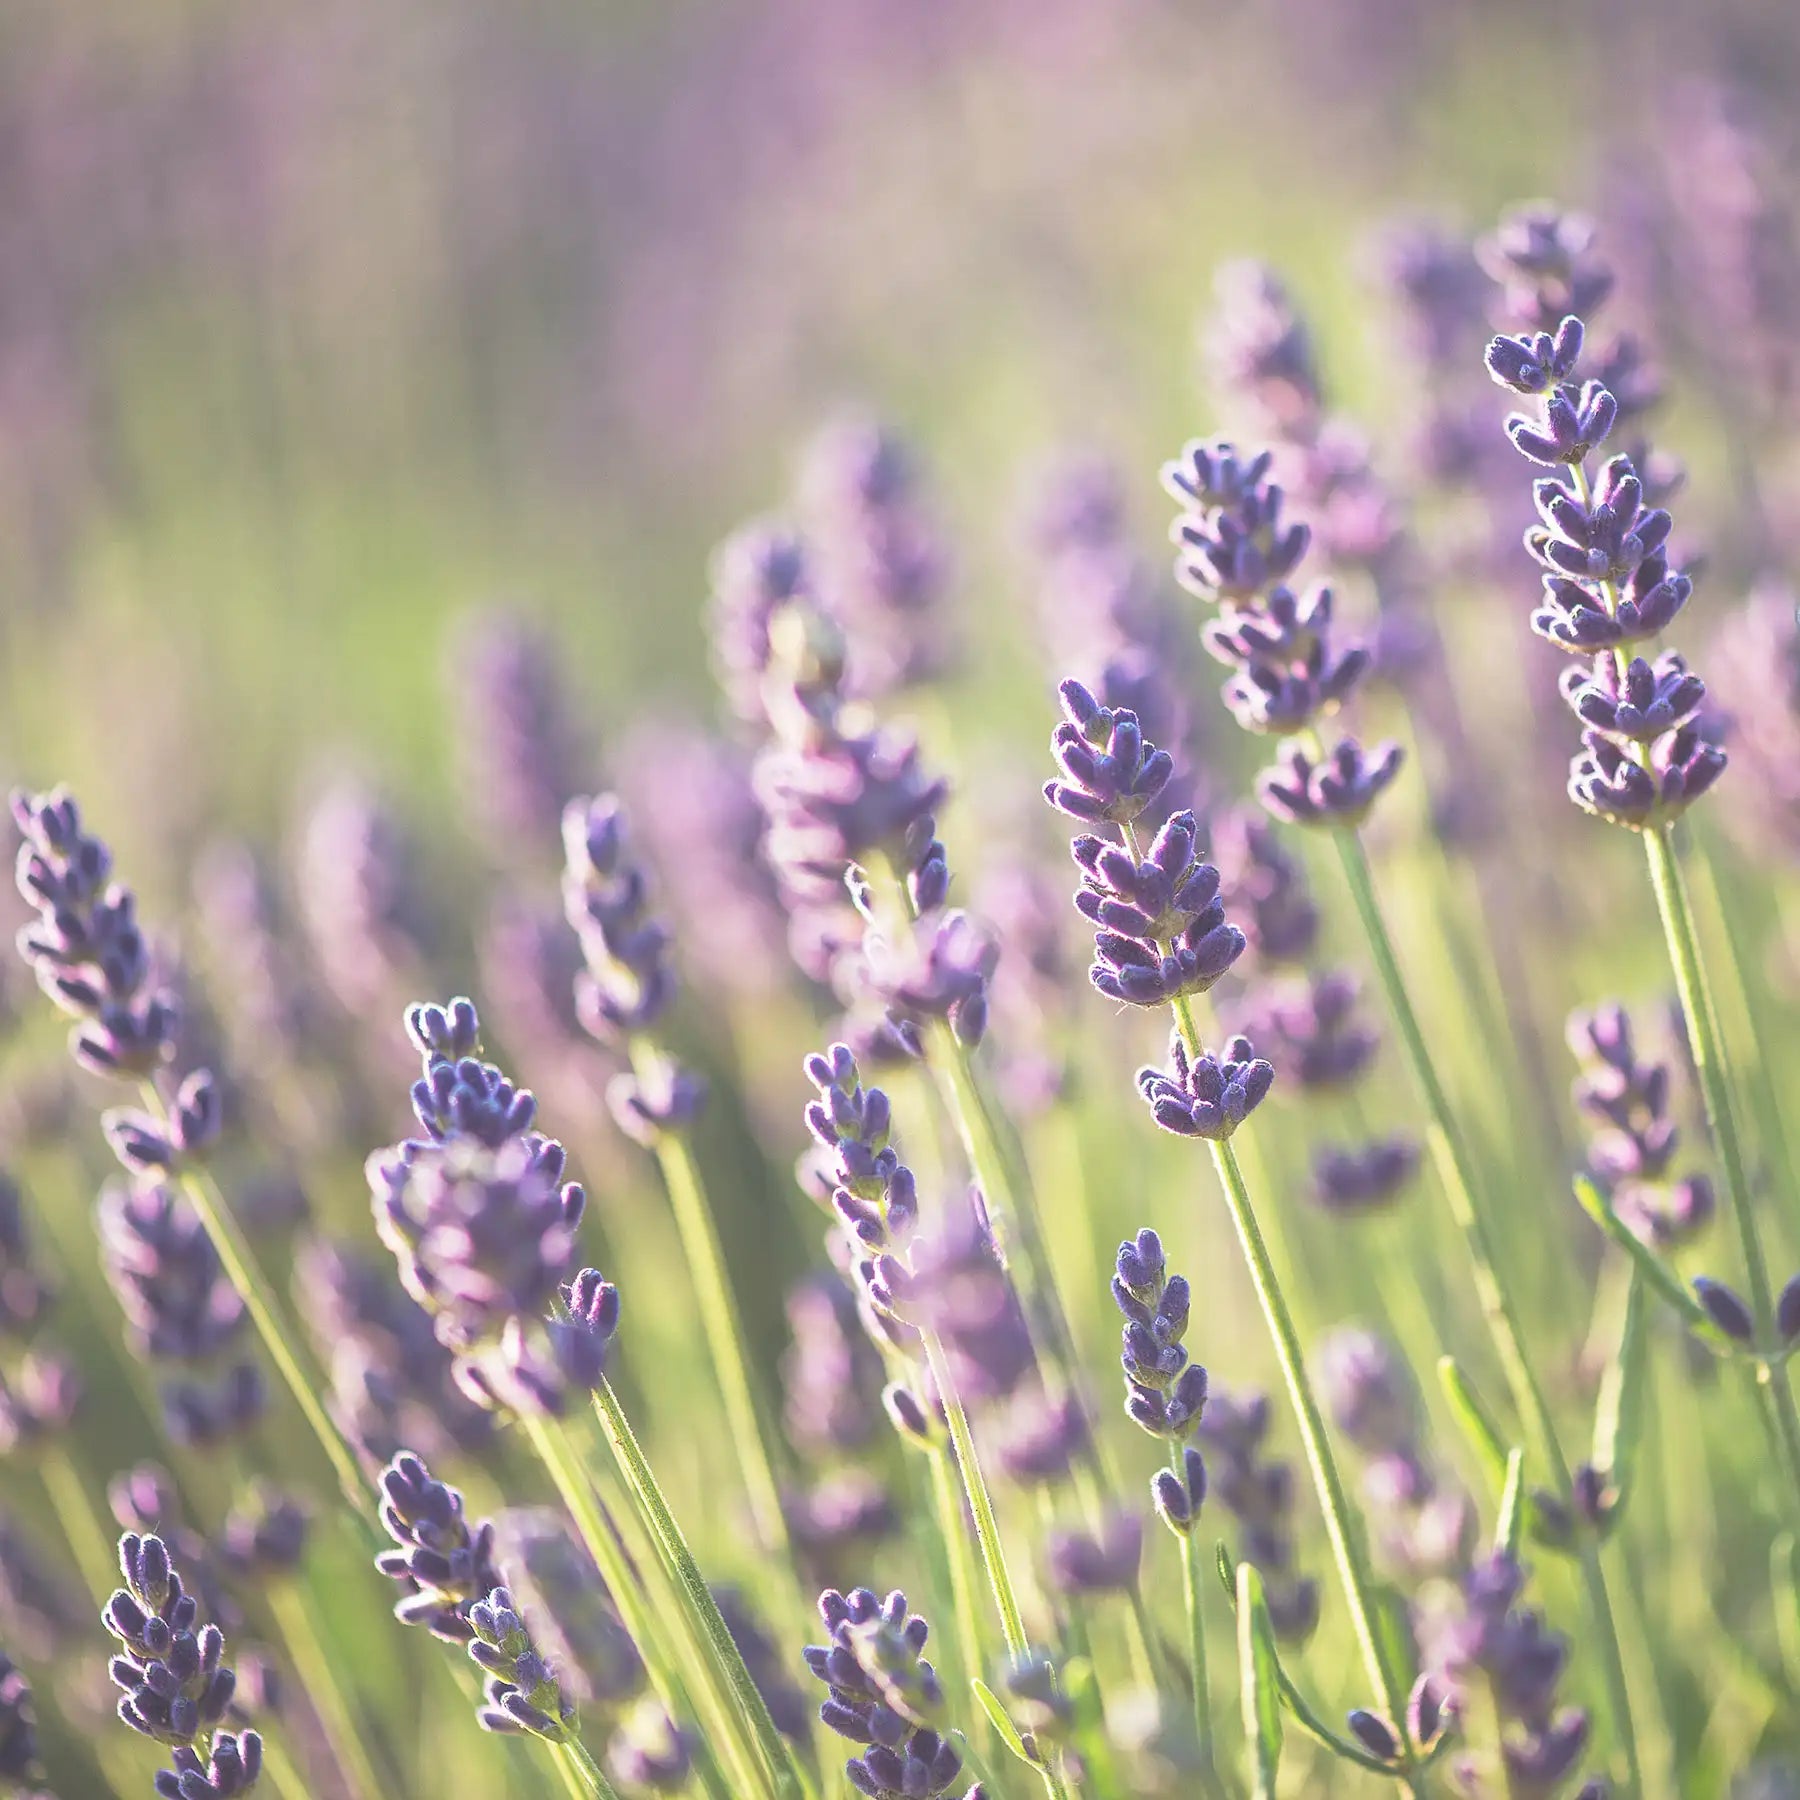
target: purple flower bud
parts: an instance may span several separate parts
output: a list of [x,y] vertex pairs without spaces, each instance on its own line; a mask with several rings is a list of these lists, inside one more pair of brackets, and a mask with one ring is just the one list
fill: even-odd
[[1581,319],[1570,314],[1561,321],[1554,334],[1544,331],[1497,337],[1490,342],[1485,353],[1486,366],[1496,383],[1521,395],[1536,396],[1573,379],[1583,346],[1584,330]]
[[1169,1071],[1147,1068],[1138,1071],[1138,1086],[1158,1125],[1173,1133],[1219,1140],[1229,1138],[1267,1094],[1275,1073],[1269,1062],[1256,1058],[1248,1038],[1233,1037],[1221,1051],[1191,1059],[1179,1032],[1171,1034]]
[[1046,1543],[1046,1572],[1051,1585],[1063,1594],[1075,1595],[1131,1591],[1136,1587],[1142,1550],[1143,1520],[1137,1513],[1118,1509],[1110,1510],[1095,1534],[1069,1529],[1052,1531]]
[[1777,1330],[1784,1343],[1791,1343],[1800,1337],[1800,1273],[1789,1279],[1782,1289],[1777,1300],[1775,1314]]
[[1145,740],[1135,713],[1104,708],[1081,684],[1069,679],[1059,687],[1065,717],[1052,734],[1051,750],[1064,778],[1045,784],[1045,797],[1054,808],[1082,821],[1122,824],[1137,818],[1165,787],[1174,772],[1171,757]]
[[1400,1740],[1392,1724],[1382,1716],[1366,1709],[1356,1708],[1347,1715],[1347,1722],[1350,1732],[1369,1754],[1386,1763],[1397,1763],[1400,1753]]
[[1363,823],[1375,801],[1397,775],[1404,755],[1398,743],[1388,742],[1366,752],[1354,738],[1344,737],[1322,759],[1316,761],[1295,741],[1283,744],[1276,765],[1257,777],[1257,793],[1266,809],[1276,818],[1301,825],[1349,828]]
[[1696,1296],[1705,1312],[1719,1330],[1736,1342],[1746,1344],[1753,1342],[1755,1334],[1754,1320],[1745,1302],[1729,1287],[1708,1277],[1695,1277],[1692,1285]]

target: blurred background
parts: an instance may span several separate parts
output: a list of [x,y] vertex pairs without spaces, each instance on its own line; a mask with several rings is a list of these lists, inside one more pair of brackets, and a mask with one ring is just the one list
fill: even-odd
[[[1222,270],[1251,255],[1280,272],[1333,409],[1367,432],[1375,464],[1422,491],[1420,585],[1476,736],[1426,747],[1429,780],[1382,822],[1397,921],[1487,1150],[1540,1121],[1517,1155],[1518,1259],[1556,1343],[1559,1398],[1580,1393],[1595,1244],[1566,1254],[1566,1173],[1580,1159],[1559,1035],[1564,1011],[1617,988],[1658,1028],[1668,980],[1632,842],[1575,817],[1561,797],[1568,719],[1537,750],[1530,690],[1555,661],[1523,627],[1536,584],[1508,512],[1499,540],[1439,499],[1422,445],[1433,381],[1471,387],[1513,511],[1528,497],[1479,367],[1480,332],[1434,368],[1401,282],[1396,227],[1426,217],[1465,248],[1509,203],[1541,194],[1592,213],[1619,286],[1611,308],[1654,342],[1668,392],[1656,433],[1689,467],[1677,525],[1706,572],[1683,644],[1700,650],[1794,549],[1800,9],[1774,0],[1507,0],[1242,0],[307,0],[13,0],[0,11],[0,777],[74,786],[155,920],[250,1019],[194,1009],[249,1090],[283,993],[328,990],[333,1026],[309,1051],[317,1081],[248,1095],[235,1194],[266,1245],[294,1227],[274,1175],[304,1178],[316,1217],[368,1236],[360,1157],[406,1125],[398,1000],[471,988],[600,1188],[608,1271],[654,1283],[670,1237],[642,1167],[606,1124],[592,1048],[505,984],[573,955],[543,936],[556,842],[495,831],[490,693],[496,609],[541,630],[515,691],[542,695],[572,785],[620,780],[642,815],[706,784],[693,742],[646,729],[723,718],[708,654],[709,557],[740,520],[791,504],[806,447],[824,421],[871,410],[909,444],[957,650],[942,684],[900,702],[959,781],[951,862],[979,879],[996,843],[1063,854],[1038,798],[1055,676],[1028,494],[1048,452],[1092,445],[1117,465],[1131,542],[1160,571],[1167,514],[1155,470],[1185,440],[1242,420],[1195,331]],[[722,1095],[705,1126],[752,1332],[773,1366],[785,1341],[781,1286],[813,1256],[817,1220],[786,1179],[816,1008],[787,986],[779,929],[737,940],[703,907],[680,918],[690,985],[683,1031]],[[1639,1564],[1661,1621],[1698,1634],[1663,1679],[1689,1793],[1718,1793],[1760,1745],[1794,1749],[1783,1693],[1746,1661],[1708,1685],[1745,1617],[1766,1636],[1764,1547],[1713,1538],[1705,1469],[1688,1469]],[[1734,754],[1706,929],[1758,947],[1732,1021],[1793,1000],[1800,768],[1786,674],[1751,639],[1718,698],[1775,726]],[[0,1138],[77,1144],[28,1165],[69,1280],[89,1291],[64,1335],[117,1363],[117,1317],[81,1234],[104,1151],[65,1096],[7,1084]],[[1175,1192],[1193,1163],[1114,1114],[1129,1064],[1157,1045],[1069,1014],[1086,1076],[1085,1152]],[[1198,1353],[1232,1379],[1267,1378],[1267,1357],[1220,1223],[1193,1224],[1216,1309]],[[694,1493],[725,1453],[673,1417],[647,1426],[672,1489]],[[1108,1368],[1103,1244],[1068,1243],[1061,1274],[1086,1295],[1077,1330]],[[1708,1395],[1700,1422],[1722,1486],[1754,1459],[1738,1400]],[[1459,788],[1500,787],[1524,865],[1457,815]],[[55,1065],[60,1032],[9,969],[29,1025],[8,1069]],[[693,1354],[678,1309],[646,1306],[641,1367]],[[1239,794],[1255,750],[1218,728],[1203,782]],[[1369,1301],[1367,1272],[1331,1270],[1310,1326]],[[264,879],[291,987],[261,989]],[[1729,1572],[1713,1585],[1661,1580],[1670,1542]],[[1479,1034],[1511,1025],[1522,1069],[1497,1081]],[[1057,1112],[1029,1124],[1033,1159],[1059,1170]],[[1375,1110],[1417,1123],[1390,1055]],[[1729,878],[1749,850],[1778,876],[1751,900]],[[147,1417],[116,1406],[131,1454],[160,1453]],[[1138,1222],[1126,1182],[1097,1203],[1111,1230]],[[1789,1010],[1769,1094],[1800,1074]],[[1305,1180],[1294,1146],[1274,1158],[1288,1190]],[[1061,1006],[1093,1004],[1071,960]],[[1428,1297],[1440,1323],[1460,1302],[1453,1281]]]
[[[1463,5],[1444,0],[1295,0],[1287,6],[1016,0],[556,4],[556,0],[72,5],[17,0],[0,17],[0,565],[6,634],[0,760],[35,780],[66,771],[138,851],[179,850],[214,818],[269,826],[285,792],[335,746],[419,798],[449,791],[442,671],[446,622],[473,604],[520,602],[563,634],[571,684],[593,710],[628,694],[708,707],[701,621],[708,549],[734,521],[779,499],[805,434],[841,404],[872,405],[917,439],[951,523],[973,681],[1038,717],[1043,683],[1019,658],[1015,501],[1021,467],[1048,443],[1094,439],[1137,467],[1152,548],[1161,531],[1153,462],[1214,422],[1191,332],[1219,260],[1252,251],[1284,272],[1323,344],[1333,395],[1380,433],[1407,388],[1369,245],[1389,216],[1423,208],[1484,229],[1503,202],[1540,193],[1605,210],[1693,151],[1681,119],[1715,106],[1752,131],[1779,197],[1792,193],[1792,94],[1800,25],[1783,5]],[[1698,422],[1678,421],[1697,483],[1712,479]]]

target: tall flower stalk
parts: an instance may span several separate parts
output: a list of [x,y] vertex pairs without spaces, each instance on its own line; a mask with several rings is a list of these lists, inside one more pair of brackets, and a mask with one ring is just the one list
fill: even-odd
[[1726,756],[1696,725],[1706,687],[1674,651],[1648,661],[1636,648],[1660,636],[1686,606],[1693,585],[1669,558],[1670,513],[1650,503],[1633,456],[1613,454],[1596,474],[1591,464],[1621,418],[1621,398],[1604,379],[1579,376],[1588,329],[1572,311],[1553,330],[1496,337],[1485,357],[1494,382],[1533,406],[1507,420],[1507,434],[1525,460],[1548,471],[1533,484],[1540,524],[1527,534],[1526,546],[1543,571],[1543,597],[1531,620],[1533,632],[1581,661],[1568,666],[1559,685],[1584,732],[1568,781],[1570,797],[1584,812],[1640,834],[1749,1291],[1746,1331],[1740,1332],[1717,1283],[1700,1288],[1701,1304],[1748,1355],[1752,1391],[1785,1472],[1790,1519],[1800,1515],[1800,1427],[1777,1305],[1746,1165],[1723,1038],[1674,837],[1675,822],[1725,773]]
[[1300,1341],[1229,1139],[1270,1090],[1275,1071],[1240,1037],[1215,1056],[1203,1049],[1191,1001],[1214,985],[1244,950],[1245,938],[1223,918],[1217,871],[1196,857],[1196,824],[1190,814],[1173,814],[1146,852],[1136,841],[1134,823],[1174,773],[1170,756],[1146,740],[1134,713],[1104,707],[1072,680],[1061,689],[1065,717],[1051,740],[1061,777],[1044,788],[1051,806],[1082,822],[1116,829],[1118,838],[1084,833],[1071,848],[1084,879],[1076,905],[1097,926],[1093,983],[1105,995],[1143,1007],[1169,1006],[1175,1020],[1168,1070],[1145,1068],[1138,1087],[1158,1124],[1175,1135],[1205,1138],[1293,1406],[1367,1676],[1394,1726],[1392,1768],[1415,1793],[1424,1792],[1419,1746],[1404,1734],[1406,1683],[1387,1651],[1360,1536],[1306,1371]]
[[178,1183],[201,1220],[223,1267],[279,1373],[353,1507],[363,1502],[362,1478],[354,1454],[331,1419],[239,1226],[205,1164],[223,1122],[220,1096],[210,1071],[190,1072],[172,1099],[165,1098],[155,1079],[173,1056],[179,1015],[154,970],[131,890],[112,877],[112,853],[102,840],[85,830],[74,796],[62,788],[43,795],[13,794],[11,815],[22,840],[17,867],[18,890],[38,916],[19,933],[18,947],[47,995],[76,1020],[70,1050],[79,1066],[100,1076],[138,1084],[143,1109],[114,1108],[102,1120],[110,1145],[133,1177],[166,1175]]
[[631,1066],[608,1090],[613,1110],[623,1129],[653,1150],[661,1169],[698,1300],[698,1310],[759,1538],[786,1563],[792,1554],[778,1486],[749,1364],[738,1304],[725,1265],[724,1251],[688,1133],[704,1099],[704,1085],[658,1046],[652,1034],[673,1000],[675,980],[665,930],[647,911],[647,878],[628,841],[622,809],[612,797],[573,800],[564,814],[564,910],[582,946],[587,969],[576,990],[580,1017],[595,1037],[624,1049]]
[[[1527,1353],[1521,1316],[1501,1262],[1465,1134],[1450,1104],[1378,900],[1359,828],[1399,772],[1403,753],[1393,742],[1368,750],[1348,733],[1325,745],[1318,725],[1341,706],[1354,682],[1355,654],[1332,648],[1327,589],[1300,602],[1287,584],[1303,564],[1311,535],[1306,525],[1285,518],[1283,489],[1270,477],[1270,454],[1243,455],[1227,441],[1193,441],[1163,470],[1163,484],[1183,507],[1172,529],[1183,585],[1221,609],[1202,637],[1212,654],[1235,672],[1225,690],[1228,703],[1237,688],[1280,699],[1279,718],[1266,707],[1253,719],[1234,703],[1241,722],[1282,737],[1275,764],[1257,778],[1262,804],[1276,819],[1329,832],[1427,1117],[1426,1147],[1469,1259],[1477,1298],[1533,1453],[1547,1471],[1554,1494],[1565,1507],[1571,1500],[1571,1478],[1542,1384]],[[1616,1730],[1635,1792],[1638,1758],[1616,1633],[1597,1551],[1591,1544],[1580,1553],[1584,1585],[1603,1651]]]

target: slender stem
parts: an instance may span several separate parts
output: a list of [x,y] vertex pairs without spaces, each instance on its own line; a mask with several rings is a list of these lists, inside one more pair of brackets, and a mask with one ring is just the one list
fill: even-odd
[[[613,1597],[628,1632],[639,1649],[658,1700],[673,1717],[680,1710],[678,1677],[666,1654],[658,1654],[660,1635],[641,1587],[601,1509],[560,1423],[526,1414],[521,1419],[534,1448]],[[723,1701],[714,1707],[722,1741],[719,1749],[732,1764],[733,1779],[752,1791],[759,1785],[754,1778],[756,1760],[751,1747],[733,1728],[736,1723],[734,1708]]]
[[[1203,1784],[1209,1791],[1215,1786],[1214,1739],[1210,1714],[1210,1690],[1202,1597],[1204,1589],[1204,1558],[1201,1541],[1193,1529],[1177,1536],[1183,1570],[1185,1607],[1188,1623],[1195,1727],[1198,1740]],[[1178,1481],[1185,1479],[1181,1444],[1172,1441],[1169,1461]]]
[[578,1737],[559,1745],[559,1761],[566,1767],[573,1765],[584,1785],[584,1789],[576,1789],[599,1796],[601,1800],[618,1800],[617,1793],[597,1761]]
[[[1723,1040],[1695,928],[1692,909],[1669,826],[1644,834],[1647,858],[1708,1121],[1719,1159],[1748,1284],[1758,1346],[1766,1348],[1773,1340],[1774,1299],[1739,1136]],[[1800,1504],[1800,1423],[1788,1374],[1765,1360],[1753,1365],[1753,1378],[1762,1395],[1765,1416],[1772,1414],[1777,1445],[1787,1464],[1786,1491],[1790,1508]]]
[[[921,1334],[926,1356],[944,1408],[961,1477],[974,1519],[976,1535],[1000,1620],[1009,1660],[1022,1664],[1030,1648],[1006,1559],[991,1496],[981,1470],[973,1435],[940,1339],[928,1329]],[[1068,1800],[1068,1789],[1062,1773],[1060,1756],[1053,1753],[1050,1760],[1038,1768],[1047,1791],[1058,1800]]]
[[38,1469],[54,1515],[92,1596],[103,1604],[118,1585],[119,1574],[111,1538],[101,1525],[65,1445],[59,1442],[46,1447]]
[[[763,1546],[778,1555],[783,1568],[791,1565],[791,1552],[781,1498],[748,1369],[741,1318],[729,1277],[717,1228],[691,1144],[680,1130],[660,1133],[656,1151],[699,1304],[700,1317],[735,1450],[748,1491],[752,1514]],[[645,1052],[637,1048],[633,1058],[640,1061]]]
[[719,1667],[732,1688],[776,1792],[784,1797],[801,1794],[803,1785],[788,1748],[773,1723],[766,1704],[749,1673],[614,1391],[604,1379],[595,1395],[596,1412],[652,1533],[673,1565],[682,1595],[704,1632]]
[[934,1506],[948,1564],[955,1628],[955,1644],[964,1682],[984,1675],[980,1628],[975,1595],[975,1578],[954,1459],[947,1443],[928,1451]]
[[[1366,854],[1355,830],[1337,830],[1331,834],[1415,1081],[1426,1103],[1428,1145],[1442,1192],[1468,1252],[1478,1299],[1513,1399],[1530,1438],[1532,1450],[1545,1467],[1559,1497],[1567,1502],[1573,1487],[1544,1392],[1526,1352],[1517,1310],[1500,1268],[1488,1224],[1478,1202],[1470,1158],[1429,1049],[1374,890]],[[1637,1795],[1641,1784],[1635,1731],[1616,1630],[1597,1549],[1590,1545],[1579,1556],[1583,1587],[1597,1632],[1615,1733],[1627,1767],[1627,1795]]]
[[556,1769],[564,1792],[573,1800],[591,1800],[595,1790],[567,1753],[567,1745],[554,1744],[549,1746],[552,1762]]
[[[209,1171],[191,1166],[180,1171],[179,1184],[201,1220],[228,1279],[241,1297],[266,1351],[324,1451],[348,1503],[366,1520],[371,1514],[370,1490],[353,1452],[331,1420],[282,1323],[272,1291],[255,1265],[248,1243]],[[162,1103],[153,1086],[144,1084],[145,1105],[161,1115]]]
[[373,1767],[336,1673],[334,1662],[324,1649],[303,1593],[294,1582],[283,1580],[272,1583],[268,1595],[271,1611],[289,1653],[303,1693],[318,1716],[326,1741],[352,1800],[379,1800],[388,1790]]
[[[1390,1718],[1400,1722],[1405,1716],[1406,1691],[1398,1674],[1390,1668],[1378,1626],[1371,1580],[1363,1564],[1354,1533],[1354,1517],[1326,1435],[1323,1419],[1306,1372],[1301,1343],[1271,1264],[1250,1197],[1229,1140],[1214,1140],[1209,1147],[1275,1348],[1301,1437],[1367,1673]],[[1198,1055],[1197,1040],[1189,1046]]]

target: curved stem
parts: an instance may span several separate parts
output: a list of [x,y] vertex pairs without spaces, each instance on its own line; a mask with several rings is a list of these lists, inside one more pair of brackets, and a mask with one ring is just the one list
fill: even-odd
[[950,1447],[946,1443],[928,1451],[934,1507],[948,1565],[955,1629],[955,1643],[964,1683],[985,1673],[980,1651],[981,1635],[975,1596],[975,1582],[957,1477]]
[[374,1770],[330,1658],[323,1646],[302,1592],[291,1580],[272,1583],[268,1595],[270,1609],[292,1660],[301,1690],[318,1717],[330,1752],[352,1800],[379,1800],[389,1790]]
[[[1471,1160],[1431,1055],[1373,887],[1368,860],[1357,832],[1346,829],[1331,834],[1416,1085],[1426,1104],[1428,1145],[1444,1197],[1468,1252],[1478,1299],[1509,1389],[1530,1440],[1531,1449],[1544,1466],[1560,1499],[1569,1500],[1573,1486],[1544,1392],[1527,1354],[1517,1311],[1498,1262],[1488,1224],[1478,1202]],[[1637,1795],[1641,1784],[1637,1745],[1619,1645],[1597,1550],[1589,1545],[1580,1556],[1583,1587],[1600,1642],[1614,1731],[1627,1766],[1628,1795]]]
[[601,1800],[618,1800],[617,1793],[599,1764],[579,1738],[573,1738],[558,1746],[558,1761],[566,1770],[578,1775],[580,1784],[571,1790],[576,1793],[596,1795]]
[[[536,1452],[603,1579],[648,1671],[652,1691],[671,1717],[680,1711],[680,1682],[638,1580],[599,1505],[560,1423],[527,1414],[521,1420]],[[717,1707],[721,1754],[731,1762],[733,1779],[753,1790],[754,1754],[730,1728],[736,1719],[728,1701]]]
[[[1378,1624],[1371,1580],[1361,1560],[1352,1513],[1307,1373],[1299,1338],[1273,1270],[1248,1192],[1228,1139],[1210,1142],[1212,1157],[1271,1337],[1300,1431],[1303,1446],[1368,1677],[1392,1720],[1404,1721],[1407,1696],[1401,1677],[1389,1665]],[[1182,1024],[1193,1054],[1201,1053],[1189,1021]]]
[[[371,1490],[349,1445],[331,1420],[281,1320],[276,1299],[257,1268],[240,1227],[208,1170],[190,1166],[179,1171],[179,1185],[201,1220],[226,1275],[244,1303],[269,1358],[289,1390],[330,1463],[348,1504],[366,1521],[372,1513]],[[158,1117],[166,1117],[160,1097],[151,1084],[144,1084],[144,1102]]]
[[[921,1334],[926,1356],[945,1411],[963,1485],[973,1513],[976,1535],[1000,1619],[1009,1660],[1023,1663],[1030,1649],[1007,1563],[992,1500],[980,1466],[973,1435],[940,1340],[935,1332],[926,1329]],[[1060,1755],[1038,1767],[1047,1792],[1058,1800],[1068,1800],[1068,1790],[1060,1767]]]
[[[1183,1571],[1185,1609],[1188,1622],[1195,1727],[1198,1741],[1203,1785],[1210,1793],[1215,1785],[1215,1750],[1210,1714],[1210,1696],[1204,1614],[1202,1604],[1205,1580],[1203,1546],[1193,1530],[1177,1535]],[[1169,1461],[1178,1481],[1185,1479],[1181,1444],[1172,1441]]]
[[[1774,1298],[1738,1130],[1721,1031],[1696,932],[1691,905],[1669,827],[1644,834],[1647,858],[1708,1122],[1716,1146],[1745,1271],[1758,1345],[1766,1347],[1773,1342]],[[1783,1486],[1789,1498],[1791,1523],[1800,1513],[1800,1421],[1785,1364],[1778,1368],[1765,1359],[1753,1365],[1752,1374],[1766,1418],[1772,1420],[1778,1452],[1788,1465]]]
[[650,1530],[673,1565],[682,1596],[702,1630],[722,1674],[729,1683],[775,1792],[785,1798],[802,1794],[802,1783],[785,1741],[781,1737],[706,1584],[695,1559],[610,1384],[602,1380],[594,1398],[595,1410]]
[[[682,1131],[660,1133],[655,1150],[695,1289],[707,1347],[762,1546],[777,1555],[783,1568],[791,1565],[791,1551],[779,1489],[748,1369],[741,1316],[725,1267],[724,1253],[692,1146]],[[633,1061],[642,1074],[647,1047],[634,1045]]]
[[78,1473],[63,1443],[53,1443],[44,1449],[38,1472],[56,1519],[85,1582],[95,1599],[104,1605],[120,1578],[111,1538],[99,1521]]

